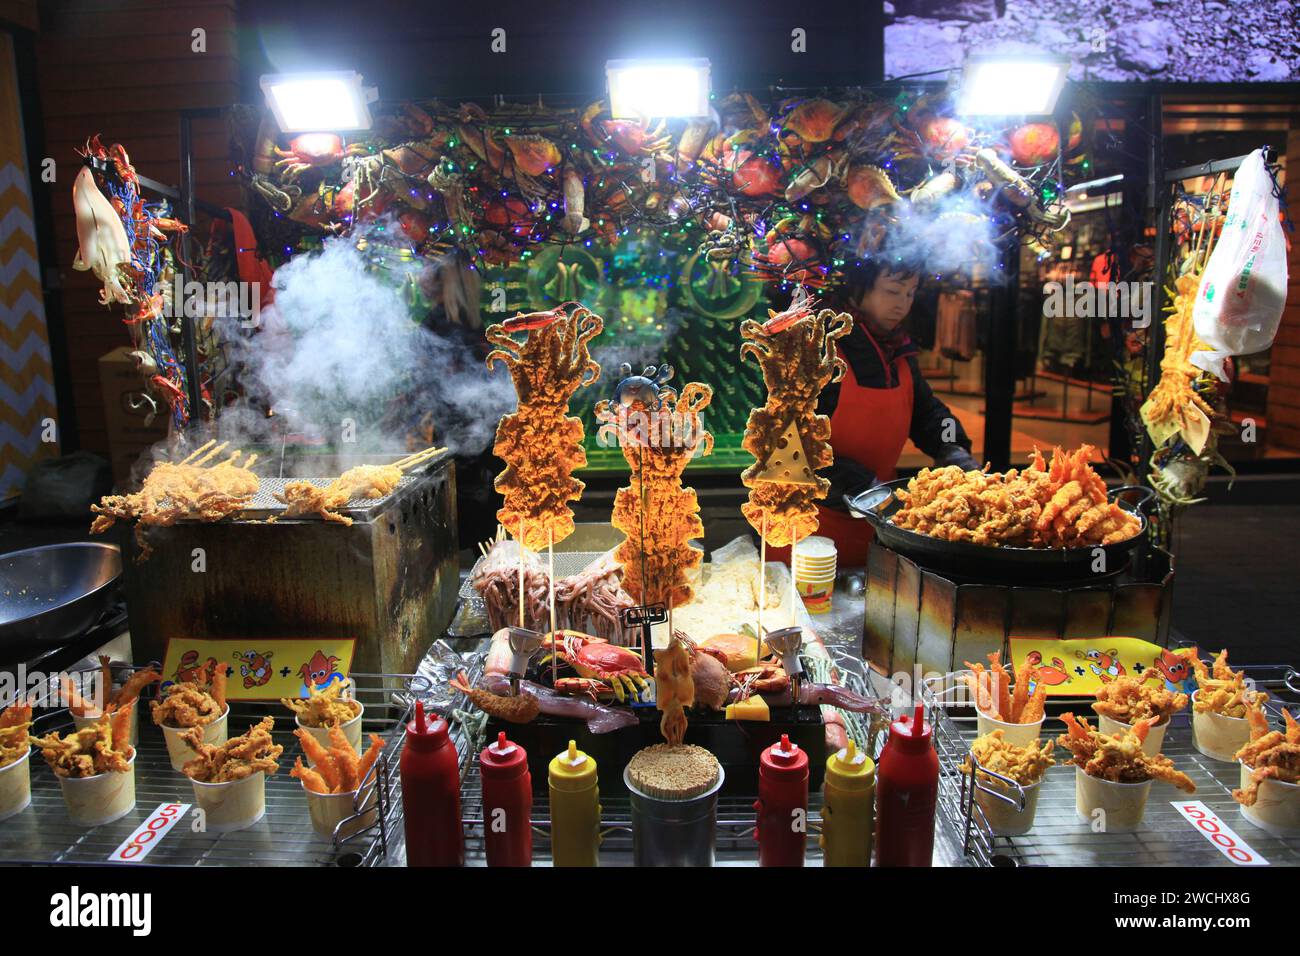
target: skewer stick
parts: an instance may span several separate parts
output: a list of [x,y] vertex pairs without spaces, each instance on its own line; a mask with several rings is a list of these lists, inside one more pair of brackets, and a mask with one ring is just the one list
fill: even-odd
[[197,467],[202,466],[215,457],[223,452],[230,443],[227,441],[216,445],[208,450],[201,456],[195,459],[191,455],[191,459],[187,459],[185,463]]
[[[556,618],[555,589],[555,572],[553,542],[553,527],[548,527],[549,592],[550,628],[552,641],[556,640],[557,623]],[[552,669],[552,687],[554,687],[557,679],[558,659],[558,653],[552,653],[551,657]]]
[[519,625],[521,629],[525,628],[524,587],[525,577],[525,570],[523,554],[524,546],[525,520],[521,515],[520,524],[520,530],[518,540],[519,619]]
[[766,597],[766,576],[765,572],[766,554],[767,515],[764,510],[761,522],[760,537],[759,584],[759,595],[757,617],[756,666],[761,658],[762,646],[764,635],[762,620]]
[[181,464],[190,464],[200,455],[205,452],[215,444],[215,439],[211,439],[202,445],[181,461]]
[[797,614],[795,604],[798,599],[795,575],[795,551],[797,542],[796,537],[795,525],[792,520],[790,529],[791,543],[790,578],[791,576],[791,627],[797,623]]

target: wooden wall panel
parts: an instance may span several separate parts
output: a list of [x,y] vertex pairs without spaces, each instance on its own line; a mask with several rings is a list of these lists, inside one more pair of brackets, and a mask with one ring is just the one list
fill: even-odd
[[[1270,447],[1300,451],[1300,244],[1293,235],[1288,260],[1288,294],[1281,325],[1271,354],[1267,414],[1268,427],[1267,438]],[[1300,125],[1293,119],[1286,146],[1287,202],[1294,218],[1300,207]]]

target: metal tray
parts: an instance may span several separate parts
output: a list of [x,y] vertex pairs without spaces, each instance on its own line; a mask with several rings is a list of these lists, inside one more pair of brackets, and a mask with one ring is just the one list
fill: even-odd
[[[1021,837],[993,837],[978,805],[973,802],[974,774],[960,769],[977,734],[974,709],[950,700],[957,674],[948,674],[922,682],[922,696],[935,730],[935,740],[940,762],[939,814],[962,863],[977,866],[1235,866],[1188,823],[1171,803],[1180,797],[1202,801],[1245,842],[1272,865],[1300,866],[1300,838],[1277,838],[1254,826],[1242,816],[1230,792],[1240,784],[1238,765],[1202,756],[1192,745],[1190,718],[1186,712],[1176,715],[1166,734],[1163,752],[1196,783],[1196,794],[1185,794],[1162,782],[1153,783],[1141,828],[1133,833],[1095,833],[1076,815],[1074,787],[1075,768],[1061,763],[1049,769],[1041,786],[1033,830]],[[1296,670],[1285,666],[1244,667],[1245,671],[1273,695],[1297,691]],[[1065,728],[1056,715],[1068,710],[1091,717],[1092,698],[1049,698],[1048,718],[1043,727],[1044,738],[1058,736]],[[1280,705],[1273,698],[1267,707],[1280,722],[1279,706],[1294,706],[1285,701]]]
[[[397,763],[410,715],[412,684],[423,679],[403,675],[353,674],[357,697],[365,706],[363,732],[380,734],[388,741],[368,785],[378,788],[378,813],[374,826],[343,839],[321,837],[312,829],[301,783],[287,773],[299,751],[292,716],[281,705],[262,702],[231,702],[230,731],[236,735],[268,713],[277,718],[272,737],[286,748],[280,760],[280,771],[266,780],[266,816],[255,825],[243,830],[219,834],[193,833],[189,813],[169,831],[142,863],[151,866],[368,866],[400,864],[400,836],[403,824]],[[137,800],[135,809],[117,822],[91,828],[74,825],[67,817],[59,783],[37,751],[30,758],[32,806],[0,824],[0,864],[55,864],[106,865],[109,857],[158,805],[166,802],[195,803],[189,779],[172,769],[161,733],[142,712],[135,767]],[[33,732],[37,735],[73,727],[67,710],[57,710],[38,717]]]

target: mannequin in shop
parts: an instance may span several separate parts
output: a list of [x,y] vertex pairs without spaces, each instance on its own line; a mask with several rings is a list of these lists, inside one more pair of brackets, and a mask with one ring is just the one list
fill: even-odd
[[824,306],[852,314],[855,328],[837,344],[848,369],[842,381],[823,389],[818,411],[831,417],[834,464],[820,473],[831,481],[831,489],[820,515],[819,533],[835,540],[841,567],[864,565],[872,531],[865,521],[850,516],[843,500],[896,477],[899,458],[909,439],[939,466],[957,465],[965,469],[981,467],[970,452],[971,442],[955,415],[933,392],[916,363],[919,350],[904,328],[923,271],[919,263],[866,260],[845,267],[845,283],[822,301]]

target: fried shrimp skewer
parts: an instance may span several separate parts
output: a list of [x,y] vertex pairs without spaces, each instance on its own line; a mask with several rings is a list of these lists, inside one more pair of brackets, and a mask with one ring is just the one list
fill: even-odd
[[293,481],[286,484],[284,492],[275,496],[287,506],[282,513],[268,519],[269,524],[282,517],[295,517],[317,515],[327,521],[349,526],[353,523],[353,519],[337,512],[354,499],[381,499],[395,490],[405,472],[448,450],[432,447],[387,465],[358,465],[345,471],[323,489],[308,481]]

